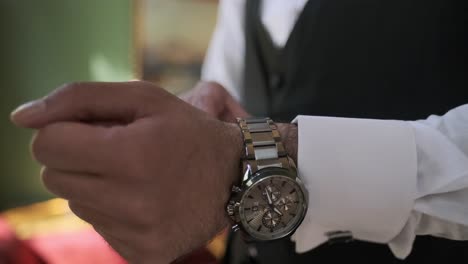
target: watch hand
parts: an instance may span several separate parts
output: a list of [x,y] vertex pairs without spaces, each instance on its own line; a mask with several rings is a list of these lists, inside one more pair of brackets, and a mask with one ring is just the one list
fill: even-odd
[[271,205],[273,204],[271,197],[269,193],[268,188],[265,188],[266,194],[268,200],[268,204]]
[[283,216],[283,213],[277,208],[275,207],[273,208],[276,213],[280,216]]

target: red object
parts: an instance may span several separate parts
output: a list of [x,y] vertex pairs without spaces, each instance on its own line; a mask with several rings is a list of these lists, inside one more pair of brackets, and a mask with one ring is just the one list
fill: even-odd
[[[87,264],[91,263],[100,264],[123,264],[128,263],[116,253],[104,240],[101,236],[91,229],[75,232],[55,234],[40,236],[24,241],[19,240],[16,236],[13,230],[4,220],[0,219],[0,264]],[[182,264],[216,264],[217,262],[213,256],[207,249],[203,248],[192,253],[173,263]]]
[[50,235],[35,237],[27,241],[28,246],[44,260],[44,263],[51,264],[59,264],[63,263],[78,264],[100,263],[119,264],[126,264],[127,262],[123,259],[93,230],[89,229],[83,231]]
[[45,263],[40,258],[25,242],[18,239],[15,234],[11,228],[4,220],[0,219],[0,263],[3,264],[40,264]]

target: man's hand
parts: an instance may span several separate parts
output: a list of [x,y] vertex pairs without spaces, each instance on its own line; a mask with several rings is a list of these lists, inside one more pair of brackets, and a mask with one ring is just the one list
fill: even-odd
[[[19,126],[37,129],[32,148],[34,156],[44,167],[42,174],[44,184],[52,193],[69,200],[70,207],[74,213],[91,224],[107,241],[111,246],[132,263],[167,263],[203,245],[229,223],[224,211],[232,183],[239,177],[239,162],[243,143],[237,125],[222,122],[182,101],[169,93],[146,82],[129,82],[125,83],[85,83],[66,85],[48,96],[22,107],[12,114],[12,121]],[[229,108],[233,103],[220,94],[229,110],[229,118],[237,116],[237,110]],[[224,113],[214,106],[212,113]]]
[[220,120],[228,122],[235,122],[237,117],[247,118],[249,115],[243,108],[226,90],[226,89],[217,83],[213,82],[205,82],[201,81],[191,90],[181,95],[181,99],[203,111]]

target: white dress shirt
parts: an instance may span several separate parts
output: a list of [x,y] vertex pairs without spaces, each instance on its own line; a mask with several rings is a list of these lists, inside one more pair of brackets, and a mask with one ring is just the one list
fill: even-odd
[[[396,257],[404,258],[410,254],[415,235],[430,235],[458,240],[468,240],[468,104],[454,109],[442,116],[430,116],[427,120],[408,121],[299,116],[293,121],[298,123],[298,171],[309,191],[309,209],[304,221],[292,238],[296,243],[296,252],[305,252],[327,241],[326,231],[350,230],[355,239],[388,244]],[[242,85],[245,50],[244,21],[245,0],[221,0],[217,24],[206,58],[201,79],[220,82],[237,99],[242,101]],[[261,19],[275,44],[279,47],[284,46],[295,23],[307,0],[267,0],[261,10]]]

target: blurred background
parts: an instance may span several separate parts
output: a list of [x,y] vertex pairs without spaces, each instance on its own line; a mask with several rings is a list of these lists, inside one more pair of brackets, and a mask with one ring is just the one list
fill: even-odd
[[191,87],[198,80],[202,62],[216,19],[217,2],[212,0],[47,0],[0,0],[0,52],[1,56],[0,77],[1,88],[0,105],[0,211],[47,200],[53,197],[41,185],[39,174],[40,167],[30,158],[29,143],[33,132],[15,128],[9,121],[9,113],[21,103],[43,96],[63,83],[75,81],[123,81],[139,78],[155,82],[174,93],[179,93]]

